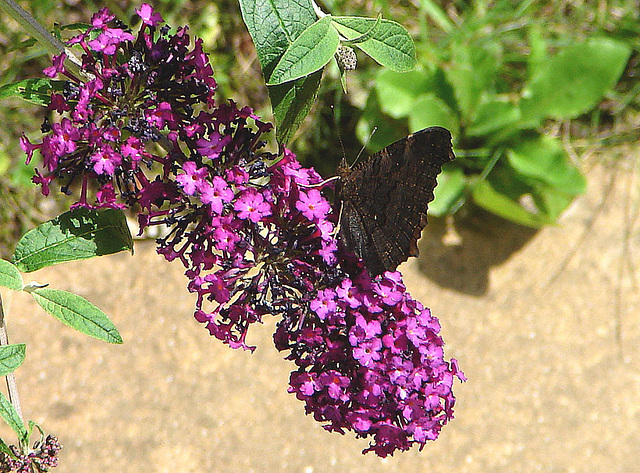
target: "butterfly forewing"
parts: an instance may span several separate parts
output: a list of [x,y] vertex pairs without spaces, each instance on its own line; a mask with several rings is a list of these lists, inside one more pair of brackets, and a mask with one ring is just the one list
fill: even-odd
[[449,131],[440,127],[432,127],[417,132],[388,146],[352,169],[342,166],[339,170],[341,181],[337,197],[342,201],[340,234],[344,244],[363,260],[372,277],[387,271],[392,271],[409,257],[418,255],[417,241],[426,223],[427,205],[435,198],[433,194],[442,165],[454,159]]

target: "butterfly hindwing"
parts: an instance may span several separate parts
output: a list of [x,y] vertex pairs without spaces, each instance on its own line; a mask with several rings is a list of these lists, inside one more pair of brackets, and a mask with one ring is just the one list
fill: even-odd
[[433,127],[417,132],[390,145],[351,169],[343,167],[339,170],[341,181],[338,197],[342,202],[342,212],[340,234],[345,245],[364,261],[371,276],[375,276],[387,270],[392,271],[409,257],[418,255],[417,241],[426,223],[427,206],[433,199],[433,194],[442,165],[454,158],[451,145],[451,135],[445,128]]

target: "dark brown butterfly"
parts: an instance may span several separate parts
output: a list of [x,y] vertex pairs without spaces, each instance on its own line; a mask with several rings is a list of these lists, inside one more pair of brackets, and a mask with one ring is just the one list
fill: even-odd
[[417,242],[427,222],[427,204],[433,200],[438,175],[442,165],[454,159],[450,131],[440,127],[430,127],[417,132],[388,146],[352,168],[343,160],[338,169],[339,181],[336,187],[336,199],[341,202],[341,220],[339,234],[345,246],[363,260],[372,278],[386,271],[392,271],[409,257],[418,255]]

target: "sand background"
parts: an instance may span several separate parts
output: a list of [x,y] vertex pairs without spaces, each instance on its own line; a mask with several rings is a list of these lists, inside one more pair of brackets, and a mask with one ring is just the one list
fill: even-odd
[[[259,346],[254,355],[223,346],[192,318],[194,296],[187,292],[181,266],[163,261],[150,242],[137,243],[135,256],[121,254],[48,268],[25,276],[86,297],[111,315],[125,342],[122,346],[108,345],[74,332],[40,311],[27,295],[3,291],[11,342],[27,343],[27,360],[16,372],[24,413],[58,436],[64,446],[58,472],[356,472],[640,472],[640,269],[639,175],[640,149],[636,149],[614,167],[601,164],[590,165],[588,193],[576,201],[557,225],[534,232],[480,212],[457,222],[453,229],[443,221],[432,220],[420,243],[422,256],[401,267],[411,294],[440,317],[447,358],[456,356],[469,381],[454,388],[458,401],[454,419],[425,450],[402,453],[386,459],[360,453],[367,441],[324,431],[311,417],[304,415],[303,404],[286,392],[290,365],[272,346],[273,319],[252,331],[250,341]],[[0,436],[11,440],[7,427],[1,427]]]

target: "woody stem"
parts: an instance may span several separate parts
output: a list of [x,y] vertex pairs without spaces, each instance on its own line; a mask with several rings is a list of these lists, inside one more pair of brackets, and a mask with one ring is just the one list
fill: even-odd
[[[11,402],[19,416],[22,420],[22,414],[20,402],[17,385],[14,373],[12,372],[6,375],[6,380],[10,402]],[[0,295],[0,346],[6,346],[9,344],[6,326],[5,323],[2,299],[1,293]]]

